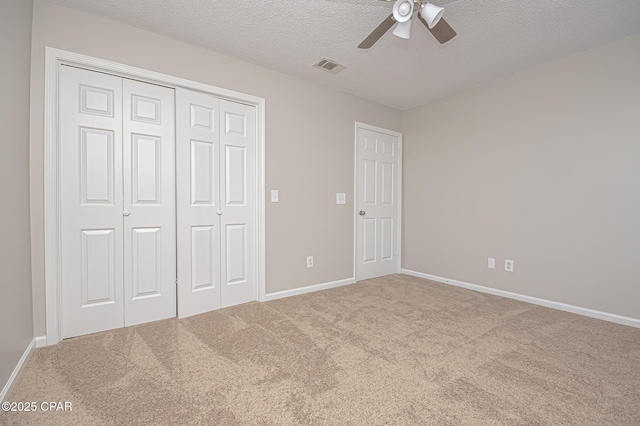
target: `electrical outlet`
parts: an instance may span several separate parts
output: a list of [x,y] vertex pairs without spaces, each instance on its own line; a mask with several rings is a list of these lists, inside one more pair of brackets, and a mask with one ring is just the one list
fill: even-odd
[[514,272],[514,261],[509,259],[506,259],[505,262],[505,271],[510,272]]
[[488,268],[491,269],[495,269],[495,258],[488,258]]
[[337,193],[336,196],[336,204],[337,204],[341,205],[346,204],[346,194],[344,193]]
[[307,268],[310,268],[314,266],[314,260],[313,256],[308,256],[307,259]]

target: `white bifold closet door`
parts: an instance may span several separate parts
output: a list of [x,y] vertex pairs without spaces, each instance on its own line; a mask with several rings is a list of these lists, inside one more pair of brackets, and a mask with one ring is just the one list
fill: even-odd
[[178,316],[183,317],[257,300],[256,250],[256,114],[255,107],[216,98],[206,94],[178,88],[176,92],[177,144],[176,150],[178,221]]
[[176,316],[175,137],[174,93],[172,89],[63,65],[60,76],[61,245],[62,261],[62,336],[66,338]]

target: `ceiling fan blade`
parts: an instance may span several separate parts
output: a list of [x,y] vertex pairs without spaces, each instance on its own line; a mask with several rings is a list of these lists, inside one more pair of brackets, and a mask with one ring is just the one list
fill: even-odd
[[357,47],[363,49],[367,49],[371,47],[392,27],[396,22],[391,13],[364,41]]
[[428,24],[422,17],[420,14],[417,15],[420,20],[425,26],[440,43],[443,44],[449,41],[457,35],[456,31],[446,22],[444,18],[440,19],[437,25],[430,29],[429,30]]

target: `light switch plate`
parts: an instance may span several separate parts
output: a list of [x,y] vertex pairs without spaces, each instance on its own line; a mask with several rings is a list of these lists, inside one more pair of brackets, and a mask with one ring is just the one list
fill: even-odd
[[346,204],[346,194],[344,193],[337,193],[336,196],[336,204],[340,205],[342,204]]
[[488,258],[488,268],[491,269],[495,269],[495,258]]
[[272,203],[276,203],[279,202],[279,194],[278,190],[271,190],[271,201]]

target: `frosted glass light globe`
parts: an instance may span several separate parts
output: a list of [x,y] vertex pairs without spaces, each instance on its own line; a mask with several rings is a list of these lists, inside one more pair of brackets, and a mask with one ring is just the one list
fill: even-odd
[[409,3],[407,2],[403,2],[399,7],[399,12],[402,16],[406,16],[410,11],[411,8]]

